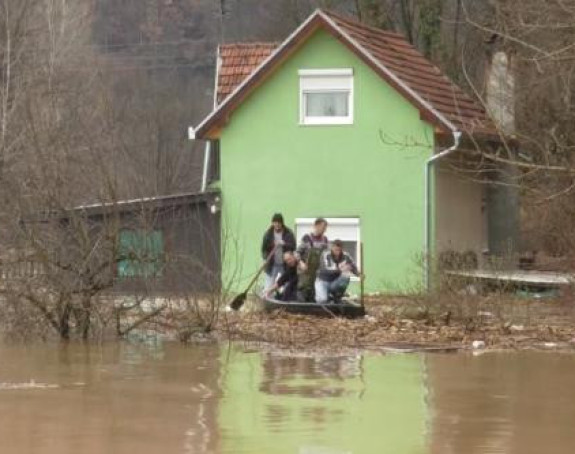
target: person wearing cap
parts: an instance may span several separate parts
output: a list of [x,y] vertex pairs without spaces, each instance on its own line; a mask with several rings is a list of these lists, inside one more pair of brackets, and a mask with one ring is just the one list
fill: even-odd
[[292,231],[285,225],[282,213],[277,213],[272,216],[271,225],[266,231],[263,237],[261,251],[263,259],[266,260],[264,289],[264,293],[274,286],[276,279],[284,270],[284,261],[283,257],[285,252],[291,252],[295,251],[296,243],[295,237]]
[[359,276],[359,272],[352,258],[343,249],[343,242],[340,240],[334,240],[330,249],[323,252],[320,261],[320,265],[315,282],[315,298],[317,303],[326,303],[331,297],[335,302],[339,302],[343,296],[349,284],[351,275]]
[[302,272],[299,279],[298,286],[299,294],[303,300],[311,302],[315,301],[315,293],[314,289],[316,276],[319,266],[322,253],[328,249],[328,240],[325,234],[328,223],[324,218],[317,218],[314,222],[313,231],[303,236],[299,245],[296,251],[298,257],[304,264]]

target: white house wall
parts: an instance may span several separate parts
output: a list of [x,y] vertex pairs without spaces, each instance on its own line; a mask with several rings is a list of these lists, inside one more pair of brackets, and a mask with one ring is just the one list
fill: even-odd
[[472,181],[464,176],[458,174],[448,167],[446,163],[441,163],[436,170],[436,181],[435,206],[436,220],[435,224],[436,250],[438,254],[444,251],[454,251],[463,252],[471,250],[477,253],[478,258],[481,263],[482,252],[487,248],[487,216],[484,198],[486,188],[484,184]]

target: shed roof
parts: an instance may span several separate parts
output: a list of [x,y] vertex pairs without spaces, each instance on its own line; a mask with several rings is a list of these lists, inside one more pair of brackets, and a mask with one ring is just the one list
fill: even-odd
[[219,64],[217,84],[217,103],[222,102],[229,95],[250,75],[254,72],[257,68],[279,45],[279,43],[257,43],[238,43],[221,45],[219,49]]
[[419,110],[422,117],[435,126],[438,132],[452,132],[457,130],[472,135],[497,136],[496,128],[479,100],[467,94],[408,42],[402,35],[368,26],[350,18],[318,9],[293,33],[282,43],[260,43],[230,44],[221,46],[217,85],[217,104],[214,111],[195,129],[195,138],[212,138],[225,123],[231,114],[258,85],[269,76],[318,29],[322,28],[334,36],[397,90]]

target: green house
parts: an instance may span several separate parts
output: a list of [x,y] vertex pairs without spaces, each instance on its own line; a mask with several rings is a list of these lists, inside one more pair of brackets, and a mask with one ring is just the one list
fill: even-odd
[[500,137],[481,104],[462,91],[399,34],[373,28],[330,12],[317,10],[282,43],[225,44],[219,47],[214,109],[190,134],[191,139],[206,140],[204,190],[221,190],[222,250],[223,282],[233,282],[233,288],[242,288],[261,263],[260,240],[273,212],[282,212],[298,238],[309,231],[313,219],[319,216],[329,219],[328,238],[345,240],[348,250],[361,262],[359,242],[363,243],[367,291],[407,291],[420,289],[429,277],[424,258],[445,251],[470,252],[480,258],[489,245],[486,187],[452,171],[454,162],[474,162],[478,147],[497,146]]

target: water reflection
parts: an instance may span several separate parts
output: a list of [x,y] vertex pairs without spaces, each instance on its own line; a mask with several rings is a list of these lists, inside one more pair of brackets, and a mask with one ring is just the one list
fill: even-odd
[[315,357],[266,353],[244,354],[236,352],[223,358],[226,372],[222,385],[224,396],[220,404],[219,421],[223,453],[293,453],[297,454],[386,453],[421,453],[425,451],[424,428],[426,416],[421,358],[417,356],[367,356]]
[[466,354],[438,355],[343,355],[330,357],[276,352],[248,352],[219,346],[187,347],[177,344],[135,345],[122,343],[99,346],[80,345],[0,346],[0,454],[66,454],[70,453],[161,454],[344,454],[570,454],[575,452],[575,386],[575,355],[541,353],[493,353],[476,357]]
[[[355,378],[361,379],[363,357],[359,355],[355,356],[318,358],[285,356],[266,354],[263,359],[263,376],[260,391],[270,394],[275,394],[279,396],[295,394],[310,398],[341,397],[345,394],[356,393],[355,389],[349,386]],[[322,378],[327,379],[323,386],[319,386],[318,380]]]
[[18,389],[0,390],[0,450],[1,454],[134,453],[218,453],[216,424],[218,363],[219,350],[211,348],[186,349],[178,345],[165,345],[154,348],[120,343],[102,346],[69,345],[60,347],[49,345],[28,347],[0,346],[0,383],[23,384],[34,382],[55,385],[55,388],[22,387]]
[[434,355],[427,358],[432,409],[434,414],[431,438],[431,452],[439,454],[461,453],[478,454],[504,453],[509,454],[572,454],[575,450],[575,388],[573,380],[575,376],[575,359],[573,355],[531,352],[486,354],[478,357],[467,355]]

